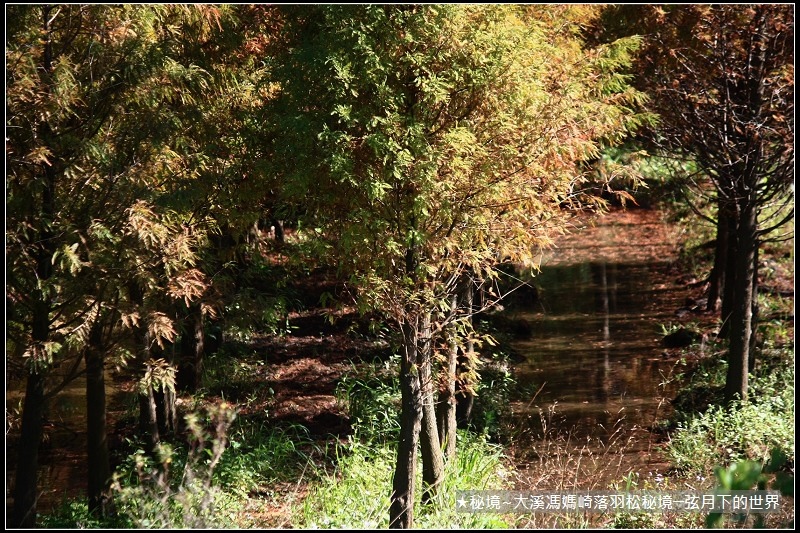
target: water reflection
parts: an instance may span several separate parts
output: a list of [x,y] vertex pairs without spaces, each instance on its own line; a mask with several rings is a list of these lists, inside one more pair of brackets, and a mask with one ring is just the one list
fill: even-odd
[[[627,427],[652,425],[659,409],[663,409],[664,376],[671,373],[675,361],[664,359],[659,326],[669,321],[672,295],[664,283],[656,283],[668,266],[664,263],[633,264],[600,262],[545,266],[533,282],[538,287],[539,299],[534,305],[514,308],[514,317],[528,321],[532,329],[531,338],[515,342],[513,346],[526,359],[515,368],[517,377],[524,393],[514,407],[522,420],[530,420],[535,435],[537,429],[539,409],[548,410],[554,407],[563,429],[599,438],[622,417]],[[535,398],[525,397],[532,391],[539,391]]]
[[[38,511],[45,513],[57,508],[67,500],[87,491],[86,462],[86,415],[87,411],[85,374],[73,380],[61,391],[48,401],[43,424],[43,436],[39,458],[39,488]],[[25,382],[21,380],[7,383],[6,398],[7,425],[6,444],[6,477],[7,513],[11,502],[10,492],[13,486],[16,470],[18,438],[18,426],[24,400]],[[131,412],[136,406],[136,393],[124,390],[109,377],[107,372],[106,390],[107,412],[109,428],[113,427],[114,417]],[[60,382],[60,376],[53,376],[51,387]],[[8,425],[12,419],[16,422],[13,431],[8,431]]]

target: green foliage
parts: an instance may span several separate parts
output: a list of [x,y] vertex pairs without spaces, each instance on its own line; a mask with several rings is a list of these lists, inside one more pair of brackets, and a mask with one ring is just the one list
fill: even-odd
[[215,484],[213,474],[226,448],[226,435],[236,413],[228,406],[224,404],[218,407],[209,407],[202,417],[194,412],[186,415],[186,425],[189,435],[188,450],[183,455],[165,443],[156,448],[155,465],[150,457],[138,451],[129,458],[128,464],[133,467],[133,471],[116,473],[112,486],[118,511],[139,528],[192,528],[231,527],[235,525],[236,512],[241,508],[241,502]]
[[[787,466],[788,458],[782,450],[776,448],[772,451],[768,462],[752,461],[745,460],[736,462],[726,468],[718,466],[714,468],[717,492],[741,491],[757,489],[762,491],[768,488],[780,491],[781,495],[793,497],[794,491],[794,476],[781,470]],[[725,520],[725,516],[721,513],[710,513],[706,518],[706,528],[718,528]],[[754,527],[759,528],[765,528],[765,516],[760,514],[755,516]],[[744,523],[748,519],[748,514],[736,514],[731,517],[739,523]],[[770,477],[774,478],[770,484]]]
[[[664,511],[662,512],[614,512],[610,518],[610,527],[617,529],[651,529],[655,530],[678,529],[695,529],[701,526],[702,516],[698,513],[693,513]],[[616,491],[642,491],[657,492],[675,490],[672,484],[673,480],[661,475],[645,477],[636,472],[631,471],[619,481],[611,484],[611,488]],[[695,484],[697,480],[693,480],[692,486]]]
[[325,452],[318,449],[303,426],[293,426],[276,428],[256,421],[239,419],[238,423],[234,426],[228,436],[229,446],[227,453],[221,457],[214,479],[225,491],[243,499],[255,492],[268,493],[277,482],[298,482],[306,476],[312,479],[317,475],[312,457],[315,453],[324,454]]
[[[242,514],[252,494],[271,495],[277,483],[302,481],[304,477],[316,480],[317,472],[312,457],[327,455],[315,445],[303,426],[277,428],[251,420],[231,419],[231,412],[222,407],[209,409],[202,414],[191,414],[186,418],[191,438],[186,444],[160,445],[154,458],[139,449],[125,458],[115,473],[113,491],[115,513],[104,520],[91,516],[83,500],[66,500],[61,508],[41,519],[43,527],[188,528],[235,528],[249,525]],[[130,447],[137,448],[137,442],[130,442]]]
[[396,442],[399,435],[400,389],[396,374],[388,371],[389,366],[397,363],[393,360],[384,363],[378,362],[368,365],[362,371],[349,373],[342,378],[337,385],[336,396],[340,405],[347,410],[355,432],[354,439],[386,444]]
[[271,397],[274,393],[265,382],[255,377],[264,374],[267,364],[264,355],[253,351],[251,347],[241,342],[230,340],[224,343],[217,352],[206,357],[204,361],[204,373],[201,388],[198,395],[212,394],[246,407],[253,403],[263,401],[263,397]]
[[517,384],[509,364],[508,355],[496,349],[490,360],[483,362],[479,378],[477,382],[473,410],[473,429],[496,441],[500,440],[502,434],[508,429],[504,424],[510,417],[509,409],[511,396]]
[[139,382],[139,394],[146,394],[149,389],[175,392],[176,368],[163,359],[152,359],[145,362],[146,370],[144,375]]
[[[388,512],[395,452],[390,443],[370,442],[363,443],[355,440],[339,447],[337,469],[322,480],[319,486],[314,488],[297,512],[300,517],[296,527],[311,528],[379,529],[388,528]],[[503,463],[504,459],[499,447],[488,443],[482,438],[460,431],[456,462],[446,464],[445,480],[438,500],[424,507],[418,501],[415,513],[417,527],[427,529],[472,528],[504,528],[509,527],[501,516],[479,513],[460,513],[456,511],[455,492],[466,487],[477,490],[488,489],[508,489],[507,480],[509,475]]]
[[84,498],[79,500],[65,500],[52,513],[42,514],[39,520],[39,527],[46,529],[97,529],[104,528],[123,529],[134,528],[135,524],[124,515],[118,515],[108,518],[100,518],[89,512],[88,505]]
[[788,456],[794,455],[794,371],[791,366],[754,379],[752,385],[752,398],[744,403],[739,402],[727,409],[714,405],[703,413],[678,424],[678,428],[672,436],[666,450],[676,466],[691,471],[706,472],[716,465],[729,463],[745,459],[765,461],[770,457],[771,450],[777,449]]
[[548,245],[552,233],[559,231],[559,205],[568,200],[578,179],[577,162],[597,155],[600,142],[615,143],[644,118],[634,112],[641,95],[629,89],[617,70],[630,61],[636,39],[627,39],[593,51],[583,51],[577,39],[569,40],[514,6],[440,6],[399,7],[367,6],[313,7],[288,23],[296,46],[276,63],[276,76],[283,80],[280,96],[275,102],[276,134],[281,140],[275,162],[290,173],[283,192],[307,205],[305,225],[326,242],[320,247],[358,287],[362,309],[378,309],[399,318],[410,309],[435,308],[438,300],[447,300],[448,280],[466,270],[488,278],[496,262],[505,258],[522,263],[532,262],[536,248]]

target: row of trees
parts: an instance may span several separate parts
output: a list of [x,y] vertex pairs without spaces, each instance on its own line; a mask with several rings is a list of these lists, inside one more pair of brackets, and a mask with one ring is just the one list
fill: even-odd
[[[141,364],[141,427],[153,447],[175,428],[175,384],[198,384],[209,322],[222,321],[237,288],[233,247],[259,217],[297,219],[299,237],[356,289],[360,310],[378,312],[395,328],[401,349],[401,430],[390,511],[392,527],[412,527],[417,449],[421,448],[426,499],[433,496],[442,479],[444,462],[454,454],[456,356],[473,357],[473,289],[495,284],[501,263],[532,265],[537,254],[563,226],[564,214],[592,198],[585,189],[584,165],[649,123],[671,155],[691,158],[719,185],[720,206],[736,214],[736,257],[755,246],[745,223],[768,201],[787,198],[786,164],[793,163],[793,143],[780,135],[793,134],[791,62],[785,63],[786,9],[763,5],[755,19],[742,6],[653,10],[659,30],[663,17],[693,17],[699,27],[687,33],[662,31],[672,50],[720,47],[728,70],[746,59],[751,65],[736,71],[743,93],[762,102],[731,100],[731,110],[758,109],[765,126],[730,124],[743,136],[722,146],[678,144],[681,117],[698,115],[704,124],[717,120],[720,93],[712,87],[708,67],[667,78],[649,39],[637,57],[639,25],[614,28],[600,16],[609,9],[619,21],[618,6],[309,6],[7,5],[7,366],[27,379],[11,525],[35,526],[38,453],[46,402],[80,372],[87,372],[90,507],[102,513],[110,476],[105,424],[104,371],[111,364]],[[726,287],[755,287],[756,257],[726,271]],[[741,143],[752,166],[713,167],[704,156],[725,157]],[[636,58],[654,66],[634,90],[630,66]],[[435,344],[448,346],[444,377],[437,376],[432,361]],[[663,117],[659,128],[645,109],[647,91]],[[732,36],[729,26],[739,28],[740,38],[720,44],[717,31]],[[747,36],[759,52],[737,55]]]
[[173,367],[165,359],[172,351],[164,349],[182,333],[187,352],[201,355],[194,329],[202,328],[203,318],[217,315],[225,297],[211,281],[225,257],[209,238],[221,229],[240,228],[250,216],[259,186],[246,180],[253,160],[236,156],[246,151],[246,109],[259,101],[250,78],[260,73],[243,41],[249,26],[236,26],[232,10],[209,7],[68,5],[15,5],[7,7],[7,266],[8,368],[24,372],[27,381],[14,495],[13,525],[32,526],[35,522],[38,454],[45,404],[85,367],[87,383],[91,507],[101,510],[109,477],[105,421],[104,368],[112,363],[146,365],[142,385],[142,424],[154,445],[175,426]]
[[[793,231],[776,232],[794,219],[794,5],[784,5],[616,6],[607,9],[599,27],[599,34],[615,38],[632,33],[645,35],[644,44],[638,56],[636,86],[651,95],[651,108],[662,117],[658,126],[645,133],[649,146],[676,162],[686,199],[698,214],[716,225],[715,262],[709,278],[708,310],[719,310],[721,299],[722,334],[730,340],[725,396],[727,401],[747,398],[748,371],[753,371],[758,314],[758,288],[759,248],[767,241],[792,237]],[[709,211],[702,207],[709,204],[716,208]]]

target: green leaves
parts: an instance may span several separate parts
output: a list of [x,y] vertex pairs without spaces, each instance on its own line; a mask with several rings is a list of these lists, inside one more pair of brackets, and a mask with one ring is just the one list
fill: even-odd
[[52,258],[52,264],[61,266],[59,267],[68,272],[73,276],[79,272],[83,265],[76,251],[78,247],[79,243],[74,243],[71,245],[63,245],[60,249],[56,251]]
[[[307,207],[310,227],[321,227],[334,255],[331,260],[374,285],[361,287],[361,294],[379,307],[404,309],[403,300],[419,297],[430,283],[435,285],[468,263],[476,271],[489,272],[499,257],[530,264],[539,247],[546,246],[559,227],[560,204],[570,197],[581,177],[578,162],[598,156],[601,146],[618,141],[638,124],[635,110],[642,96],[629,88],[625,72],[638,41],[633,37],[596,50],[587,49],[572,32],[561,32],[512,6],[446,6],[403,8],[379,6],[316,7],[303,10],[291,50],[276,60],[276,76],[284,81],[275,109],[303,120],[277,120],[284,143],[309,148],[287,153],[280,163],[287,172],[287,192]],[[413,256],[414,273],[405,272]]]

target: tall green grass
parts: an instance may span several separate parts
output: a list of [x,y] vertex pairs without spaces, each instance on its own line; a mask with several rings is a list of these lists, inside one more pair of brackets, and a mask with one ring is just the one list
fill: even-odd
[[[394,445],[354,440],[339,447],[337,467],[314,487],[305,500],[294,512],[300,516],[297,526],[303,528],[367,529],[388,528],[390,499],[396,454]],[[508,524],[501,515],[463,513],[456,510],[456,490],[507,489],[510,477],[501,448],[486,441],[484,437],[460,431],[456,459],[446,465],[445,479],[436,500],[423,506],[418,500],[415,507],[415,527],[429,529],[474,528],[507,528]],[[422,488],[422,479],[418,476],[417,487]]]
[[666,449],[676,467],[689,471],[708,472],[718,465],[727,465],[740,460],[767,461],[774,448],[793,458],[795,442],[794,366],[783,366],[752,380],[748,401],[738,402],[727,408],[714,404],[704,412],[679,423]]

